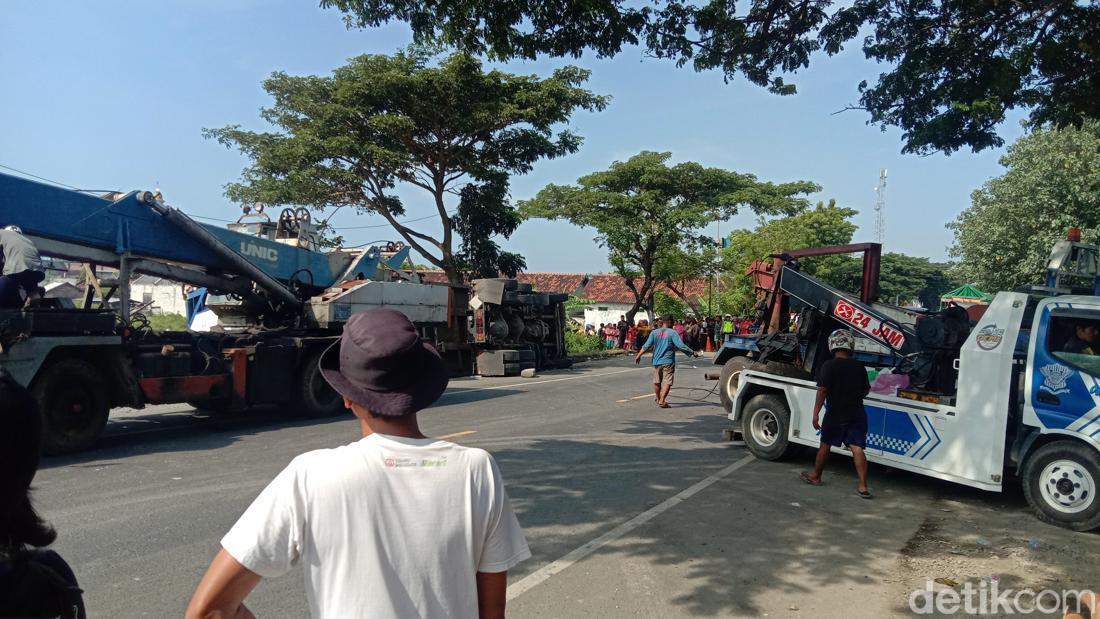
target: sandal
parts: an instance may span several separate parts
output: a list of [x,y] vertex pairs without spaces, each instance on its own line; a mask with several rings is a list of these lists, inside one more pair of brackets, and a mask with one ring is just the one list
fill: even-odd
[[813,486],[822,486],[822,480],[815,480],[810,477],[808,473],[804,472],[800,472],[799,475],[800,479],[806,483]]
[[659,403],[658,406],[665,409],[671,408],[669,404],[667,402],[665,403]]
[[859,497],[866,499],[870,499],[873,497],[872,496],[869,490],[865,491],[861,491],[857,489],[856,492]]

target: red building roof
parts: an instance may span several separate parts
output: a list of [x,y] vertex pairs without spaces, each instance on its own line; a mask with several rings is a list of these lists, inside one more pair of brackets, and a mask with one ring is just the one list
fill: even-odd
[[[633,304],[634,296],[621,277],[615,274],[592,274],[580,297],[587,300],[598,302],[622,304]],[[516,279],[522,282],[531,284],[535,290],[543,292],[565,292],[574,295],[585,274],[575,273],[544,273],[532,272],[519,274]],[[707,284],[705,278],[692,278],[679,283],[675,288],[692,299],[707,297]],[[426,282],[443,283],[448,280],[442,271],[419,271]],[[664,284],[657,286],[657,290],[676,297]],[[635,284],[641,285],[640,277]]]

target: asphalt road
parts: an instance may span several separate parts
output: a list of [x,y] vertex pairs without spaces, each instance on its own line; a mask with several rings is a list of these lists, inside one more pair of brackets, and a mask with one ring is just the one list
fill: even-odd
[[[682,616],[883,617],[906,615],[906,593],[947,567],[932,561],[945,543],[961,549],[955,559],[969,560],[971,537],[994,525],[1005,530],[1006,548],[1037,527],[1051,551],[1022,557],[1018,572],[1042,567],[1057,578],[1073,571],[1060,544],[1099,552],[1095,535],[1071,534],[1033,522],[1017,494],[991,495],[879,467],[872,469],[873,502],[856,497],[849,462],[838,457],[822,488],[799,484],[796,473],[809,462],[772,463],[753,460],[742,447],[721,440],[727,422],[703,376],[706,362],[680,364],[671,409],[657,409],[650,393],[650,370],[621,357],[527,379],[457,379],[436,406],[420,414],[425,433],[490,450],[498,460],[534,556],[510,573],[509,614],[514,617],[678,617]],[[350,416],[306,422],[263,410],[228,419],[206,418],[184,406],[119,413],[95,451],[46,461],[36,481],[38,506],[60,531],[56,549],[75,567],[92,617],[179,616],[223,534],[266,483],[299,452],[356,441],[358,428]],[[257,616],[300,617],[307,613],[300,572],[262,583],[248,601]],[[977,567],[960,562],[951,572],[968,579]],[[1029,532],[1010,532],[1017,522]]]

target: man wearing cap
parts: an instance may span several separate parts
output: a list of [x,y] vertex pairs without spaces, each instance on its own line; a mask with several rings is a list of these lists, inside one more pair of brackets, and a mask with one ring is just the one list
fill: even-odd
[[187,617],[252,617],[242,602],[262,578],[283,575],[299,564],[304,569],[308,603],[313,617],[504,617],[508,570],[531,555],[510,504],[497,465],[487,452],[425,437],[419,429],[416,413],[437,401],[449,382],[447,369],[436,350],[420,340],[414,326],[398,311],[379,309],[352,314],[340,339],[320,359],[322,374],[357,417],[363,439],[342,447],[312,451],[298,456],[264,489],[229,532],[189,603]]
[[[822,364],[818,376],[818,387],[813,413],[813,427],[820,431],[820,443],[816,458],[814,471],[800,473],[801,480],[815,486],[820,486],[822,475],[831,447],[845,445],[851,450],[855,467],[859,480],[857,492],[863,498],[871,498],[867,483],[868,464],[864,450],[868,428],[866,413],[863,404],[863,398],[870,392],[870,385],[866,370],[862,363],[851,357],[854,350],[854,337],[848,329],[837,329],[829,336],[828,347],[835,357]],[[820,418],[822,407],[826,405],[826,414],[823,423]]]
[[677,349],[685,354],[695,357],[700,356],[685,344],[677,333],[672,328],[673,320],[671,316],[665,316],[659,323],[659,327],[651,332],[637,353],[635,362],[640,364],[640,359],[647,350],[653,349],[652,364],[654,368],[654,390],[658,406],[662,408],[671,408],[667,401],[667,397],[673,385],[675,369],[675,354]]

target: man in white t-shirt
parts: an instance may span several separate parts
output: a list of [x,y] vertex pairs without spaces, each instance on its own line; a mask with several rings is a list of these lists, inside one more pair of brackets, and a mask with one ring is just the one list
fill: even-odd
[[487,452],[425,437],[418,428],[416,412],[436,402],[448,383],[448,370],[436,351],[420,339],[413,325],[398,311],[379,309],[354,314],[347,322],[340,342],[325,352],[320,361],[322,373],[358,418],[364,439],[342,447],[312,451],[297,457],[266,487],[222,540],[222,546],[197,588],[187,610],[187,617],[252,617],[242,602],[263,577],[279,576],[302,564],[311,614],[317,617],[504,617],[508,570],[531,555],[511,506],[495,462]]

